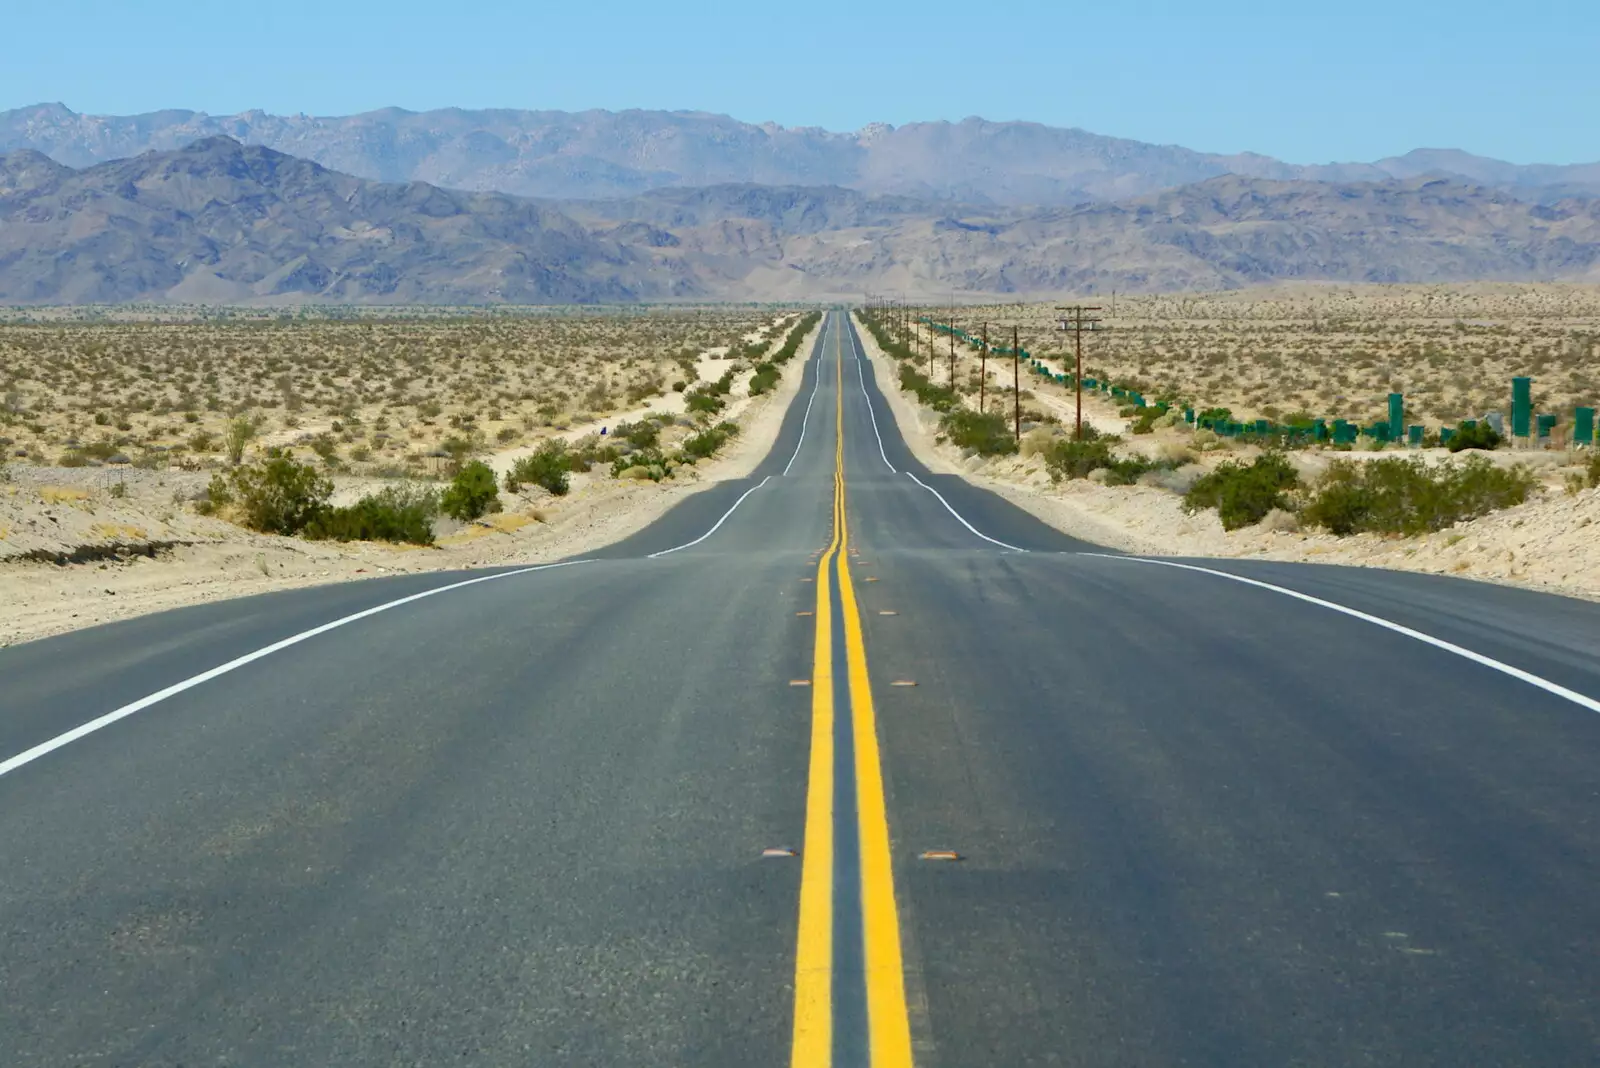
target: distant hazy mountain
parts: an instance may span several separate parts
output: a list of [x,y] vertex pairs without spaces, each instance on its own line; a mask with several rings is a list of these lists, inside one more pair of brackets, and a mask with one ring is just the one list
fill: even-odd
[[1078,292],[1230,288],[1285,279],[1400,281],[1600,279],[1600,198],[1536,205],[1487,188],[1425,177],[1372,183],[1292,182],[1224,176],[1122,201],[1043,210],[966,206],[824,186],[789,187],[742,184],[652,191],[625,199],[554,202],[359,179],[268,149],[214,136],[187,147],[74,170],[29,149],[0,156],[0,303],[70,303],[163,300],[215,303],[257,301],[438,303],[633,301],[667,299],[803,300],[857,296],[865,290],[943,297],[947,293],[1032,296]]
[[1211,154],[1023,122],[927,122],[895,127],[878,124],[850,133],[740,122],[722,115],[666,111],[582,112],[447,109],[418,113],[392,109],[345,117],[272,116],[258,110],[225,117],[178,110],[123,117],[80,115],[57,103],[0,112],[0,153],[30,148],[77,168],[150,150],[174,150],[203,137],[222,135],[313,160],[343,173],[391,182],[420,181],[451,188],[557,198],[620,198],[659,188],[739,183],[845,187],[876,195],[889,194],[981,204],[1058,206],[1122,199],[1231,174],[1277,180],[1380,181],[1435,174],[1499,188],[1536,200],[1600,194],[1600,164],[1520,166],[1447,150],[1421,150],[1372,163],[1299,166],[1252,154]]
[[309,161],[216,136],[172,152],[154,153],[74,171],[29,150],[0,157],[0,301],[80,303],[156,299],[223,303],[265,298],[403,302],[552,302],[649,299],[694,293],[693,285],[664,272],[661,263],[535,202],[499,194],[467,193],[425,185],[376,183],[334,172]]

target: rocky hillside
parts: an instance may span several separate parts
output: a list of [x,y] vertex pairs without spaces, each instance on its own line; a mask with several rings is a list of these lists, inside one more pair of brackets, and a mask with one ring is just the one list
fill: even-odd
[[1300,166],[1253,154],[1220,155],[1023,122],[925,122],[893,127],[877,123],[851,133],[740,122],[724,115],[667,111],[579,112],[445,109],[419,113],[390,109],[343,117],[273,116],[256,110],[228,117],[178,110],[131,116],[84,116],[55,103],[0,112],[0,153],[30,148],[77,168],[154,150],[171,150],[217,134],[302,157],[351,175],[390,182],[420,181],[452,188],[558,198],[622,198],[657,188],[738,183],[847,187],[865,192],[985,204],[1059,206],[1127,198],[1229,174],[1277,180],[1368,182],[1436,175],[1497,188],[1536,201],[1600,194],[1600,165],[1520,166],[1449,150],[1421,150],[1377,162]]
[[632,246],[600,235],[549,207],[507,195],[446,190],[422,183],[382,184],[331,171],[314,162],[213,136],[176,151],[147,154],[74,171],[29,150],[0,157],[0,302],[92,303],[150,299],[217,303],[269,298],[312,299],[333,302],[563,302],[654,299],[695,294],[695,284]]
[[1290,279],[1410,282],[1600,279],[1600,199],[1570,199],[1540,206],[1485,187],[1425,177],[1368,183],[1320,183],[1225,176],[1116,202],[1046,210],[972,206],[825,186],[730,185],[660,190],[614,200],[546,201],[355,178],[272,150],[213,136],[186,147],[75,170],[27,149],[0,157],[0,303],[86,303],[152,300],[196,302],[541,303],[676,299],[793,300],[858,297],[864,292],[1037,296],[1060,293],[1230,288]]

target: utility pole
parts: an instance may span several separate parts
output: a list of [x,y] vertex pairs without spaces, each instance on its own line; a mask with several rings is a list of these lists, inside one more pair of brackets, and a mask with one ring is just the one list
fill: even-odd
[[1086,327],[1092,331],[1102,319],[1087,314],[1102,310],[1097,306],[1070,305],[1072,306],[1058,306],[1057,311],[1068,313],[1059,320],[1061,330],[1074,332],[1075,338],[1076,360],[1075,375],[1076,409],[1075,440],[1082,440],[1082,393],[1083,383],[1082,356],[1082,335]]
[[985,413],[986,384],[986,360],[988,348],[987,322],[982,324],[982,342],[980,352],[980,396],[979,413]]
[[949,328],[949,337],[950,341],[949,352],[949,386],[953,394],[956,390],[955,371],[955,328],[953,314],[953,307]]
[[1013,356],[1014,392],[1014,439],[1020,443],[1020,351],[1017,326],[1013,326],[1013,342],[1012,346]]

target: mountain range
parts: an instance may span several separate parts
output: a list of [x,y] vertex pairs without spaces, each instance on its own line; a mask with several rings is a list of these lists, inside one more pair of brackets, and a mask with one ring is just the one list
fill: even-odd
[[308,159],[349,175],[387,182],[422,182],[455,189],[561,199],[628,197],[651,189],[743,183],[779,186],[840,186],[875,195],[891,194],[988,206],[1063,206],[1124,199],[1227,175],[1283,181],[1372,182],[1436,176],[1488,187],[1540,202],[1600,193],[1600,164],[1516,165],[1452,150],[1420,150],[1370,163],[1296,165],[1253,153],[1221,155],[1024,122],[960,121],[870,125],[854,133],[741,122],[724,115],[670,111],[383,110],[345,117],[277,116],[254,110],[226,117],[179,109],[132,116],[84,116],[57,103],[0,112],[0,154],[30,148],[69,166],[84,167],[153,150],[168,151],[218,134]]
[[1066,293],[1230,288],[1285,279],[1436,282],[1478,279],[1600,281],[1600,199],[1569,198],[1543,205],[1485,186],[1435,176],[1339,183],[1224,175],[1119,200],[1043,208],[974,203],[824,185],[721,184],[648,190],[633,196],[543,199],[361,178],[268,148],[214,135],[182,147],[74,169],[30,148],[0,155],[0,303],[89,303],[152,300],[195,302],[532,303],[698,299],[803,300],[857,297],[866,289],[941,298],[950,293],[1036,297]]

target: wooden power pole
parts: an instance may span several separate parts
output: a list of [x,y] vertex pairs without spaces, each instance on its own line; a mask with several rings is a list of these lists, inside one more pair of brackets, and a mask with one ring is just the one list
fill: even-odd
[[980,351],[980,396],[979,413],[985,413],[986,382],[986,360],[988,348],[987,322],[982,324],[982,341]]
[[1018,338],[1018,329],[1014,325],[1012,342],[1013,360],[1014,390],[1014,438],[1020,443],[1020,350]]
[[952,307],[952,315],[948,325],[950,342],[949,349],[949,385],[952,393],[956,392],[955,371],[955,330],[953,312]]
[[1082,440],[1082,399],[1083,379],[1082,356],[1082,336],[1086,326],[1091,332],[1102,319],[1088,314],[1102,310],[1099,306],[1070,305],[1057,307],[1058,311],[1066,313],[1059,321],[1061,330],[1074,332],[1076,358],[1075,371],[1076,417],[1074,440]]

